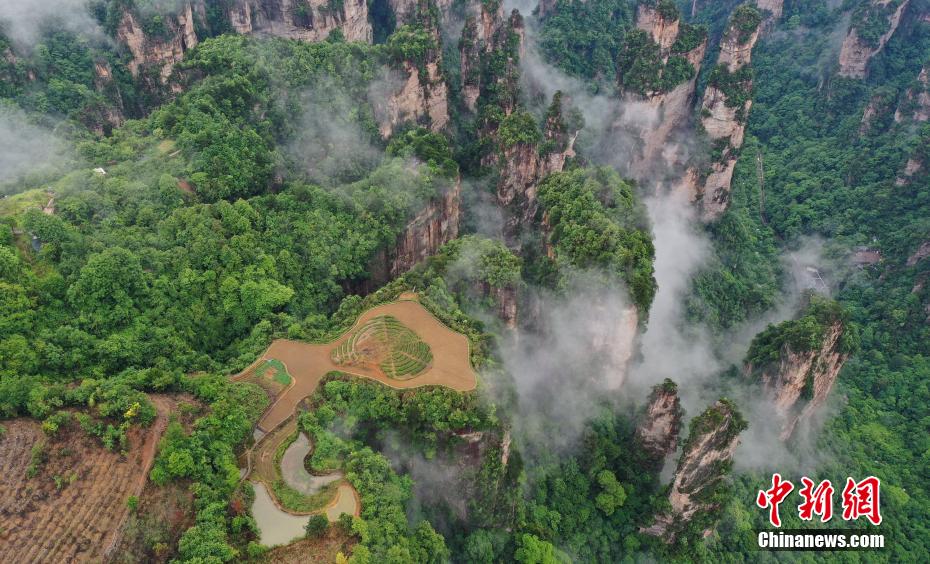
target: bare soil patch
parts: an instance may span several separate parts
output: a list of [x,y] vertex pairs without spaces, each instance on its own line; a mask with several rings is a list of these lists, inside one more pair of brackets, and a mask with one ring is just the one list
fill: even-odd
[[[141,496],[159,439],[167,424],[167,414],[177,407],[176,400],[164,396],[152,397],[158,411],[156,421],[148,428],[131,427],[126,455],[106,450],[98,441],[73,425],[61,430],[55,437],[45,437],[38,422],[22,419],[5,422],[6,432],[0,442],[0,562],[57,562],[102,560],[117,541],[129,513],[127,501],[130,496]],[[27,470],[33,460],[40,460],[32,477],[27,477]]]

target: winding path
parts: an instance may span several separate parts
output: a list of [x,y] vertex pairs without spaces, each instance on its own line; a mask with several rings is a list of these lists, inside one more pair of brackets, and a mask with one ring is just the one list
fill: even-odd
[[[408,389],[426,386],[443,386],[462,392],[473,390],[477,384],[477,375],[471,365],[469,341],[466,336],[447,327],[417,301],[416,296],[408,293],[401,296],[397,301],[373,307],[360,315],[353,326],[331,343],[314,344],[284,339],[275,340],[260,358],[233,379],[242,380],[264,361],[277,360],[283,363],[292,379],[291,385],[281,392],[259,420],[256,427],[264,435],[246,454],[246,469],[243,480],[254,474],[263,482],[277,474],[274,457],[279,445],[296,431],[295,411],[302,400],[313,394],[326,374],[335,371],[371,379],[397,389]],[[331,351],[346,341],[360,326],[377,316],[393,316],[420,337],[432,350],[432,362],[424,371],[412,378],[401,380],[388,377],[377,366],[359,365],[350,366],[333,363]],[[360,502],[357,492],[345,481],[338,486],[334,499],[322,510],[332,522],[342,513],[360,514]],[[262,483],[263,501],[272,501],[274,506],[296,518],[300,516],[282,507],[267,483]]]

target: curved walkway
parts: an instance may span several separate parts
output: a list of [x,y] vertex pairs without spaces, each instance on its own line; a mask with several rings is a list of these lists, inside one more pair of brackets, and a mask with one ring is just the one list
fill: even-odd
[[[292,379],[290,386],[283,390],[262,416],[256,426],[264,435],[246,454],[247,467],[243,479],[254,473],[258,474],[254,512],[256,520],[282,529],[282,535],[262,531],[262,543],[268,545],[293,540],[285,537],[296,531],[298,522],[306,523],[306,515],[295,514],[283,508],[263,480],[276,474],[274,456],[279,445],[296,431],[296,418],[292,417],[301,401],[314,393],[325,374],[335,371],[371,379],[397,389],[405,389],[440,385],[462,392],[473,390],[477,385],[477,375],[471,365],[469,341],[466,336],[449,328],[418,302],[415,294],[405,293],[397,301],[373,307],[360,315],[353,326],[331,343],[314,344],[284,339],[275,340],[257,360],[232,379],[239,380],[266,360],[277,360],[283,363]],[[333,362],[330,352],[351,337],[356,329],[373,318],[385,315],[393,316],[419,336],[430,347],[433,361],[425,370],[415,377],[403,380],[389,378],[377,367],[340,365]],[[331,503],[322,509],[331,521],[336,521],[341,513],[360,515],[359,495],[349,483],[341,483]],[[309,441],[305,450],[301,445],[292,457],[299,461],[301,470],[309,476],[302,464],[309,449]],[[318,488],[328,477],[313,477],[305,484],[308,489]],[[303,493],[304,487],[297,487],[287,479],[290,486]],[[291,468],[296,463],[289,458],[284,464]],[[298,475],[289,471],[287,477],[301,479]],[[255,453],[259,458],[253,461]]]

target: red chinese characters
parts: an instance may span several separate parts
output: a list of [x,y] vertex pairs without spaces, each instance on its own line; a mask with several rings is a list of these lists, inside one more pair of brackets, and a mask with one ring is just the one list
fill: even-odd
[[[875,525],[879,525],[883,519],[880,513],[880,480],[872,475],[858,482],[851,477],[847,478],[846,484],[842,492],[842,519],[849,521],[864,517]],[[801,478],[802,487],[798,492],[803,501],[798,507],[799,518],[803,521],[812,521],[815,515],[819,516],[821,522],[829,522],[833,516],[833,500],[834,488],[829,480],[824,480],[817,484],[807,476]],[[769,509],[769,520],[774,527],[781,527],[779,506],[794,489],[794,484],[776,472],[772,477],[772,488],[758,492],[756,503],[760,508]]]
[[820,516],[822,522],[827,522],[833,517],[833,498],[834,488],[829,480],[824,480],[814,488],[814,482],[806,476],[801,479],[803,486],[799,492],[804,500],[798,507],[799,515],[800,519],[807,521],[812,520],[815,514]]
[[794,486],[790,481],[782,480],[780,474],[774,473],[772,480],[772,487],[768,490],[760,490],[757,497],[756,503],[761,508],[770,508],[769,519],[773,526],[777,527],[781,527],[781,521],[779,513],[779,505],[794,488]]
[[870,476],[857,483],[849,476],[842,493],[843,503],[843,520],[855,520],[862,516],[866,517],[873,525],[879,525],[882,520],[879,507],[879,494],[880,482],[878,478]]

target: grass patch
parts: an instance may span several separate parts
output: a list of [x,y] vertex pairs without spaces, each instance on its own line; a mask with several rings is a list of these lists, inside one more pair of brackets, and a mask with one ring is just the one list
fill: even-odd
[[341,481],[337,480],[325,486],[316,494],[308,496],[292,488],[285,483],[283,479],[278,479],[272,485],[272,489],[275,497],[286,510],[302,513],[316,511],[326,506],[334,497]]
[[275,382],[285,387],[290,385],[292,380],[283,363],[276,359],[270,359],[261,364],[255,371],[256,375],[260,378],[265,378],[269,369],[273,369],[274,373],[271,379]]

